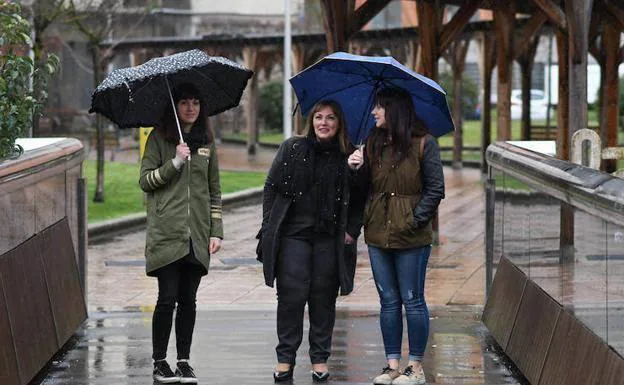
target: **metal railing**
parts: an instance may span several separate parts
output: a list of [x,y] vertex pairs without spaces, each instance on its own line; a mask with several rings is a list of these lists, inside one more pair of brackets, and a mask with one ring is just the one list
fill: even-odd
[[545,291],[621,354],[624,353],[624,179],[577,164],[561,160],[508,143],[497,142],[487,148],[488,176],[486,183],[486,292],[489,296],[492,279],[499,260],[503,256],[512,262]]

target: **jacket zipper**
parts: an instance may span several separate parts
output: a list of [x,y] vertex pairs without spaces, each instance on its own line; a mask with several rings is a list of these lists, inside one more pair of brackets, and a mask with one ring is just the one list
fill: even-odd
[[191,234],[190,223],[190,191],[191,169],[191,159],[189,159],[188,162],[187,184],[187,234],[190,239]]

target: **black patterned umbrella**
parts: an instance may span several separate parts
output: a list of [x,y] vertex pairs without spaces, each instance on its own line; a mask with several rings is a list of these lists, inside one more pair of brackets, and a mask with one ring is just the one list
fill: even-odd
[[155,58],[137,67],[123,68],[112,71],[93,92],[90,112],[96,112],[105,116],[121,128],[129,128],[143,126],[155,126],[160,114],[172,99],[170,89],[184,83],[193,83],[203,96],[207,115],[215,115],[238,105],[248,81],[254,72],[224,57],[212,57],[201,51],[196,49],[164,57]]

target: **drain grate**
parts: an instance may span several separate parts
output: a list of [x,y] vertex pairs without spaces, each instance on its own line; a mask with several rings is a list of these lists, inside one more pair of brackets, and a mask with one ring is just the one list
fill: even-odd
[[560,255],[560,250],[530,250],[526,250],[516,251],[509,251],[505,252],[505,256],[511,259],[518,258],[528,257],[533,258],[558,258]]
[[238,266],[243,265],[260,265],[260,261],[259,263],[255,258],[253,258],[233,257],[235,258],[224,258],[220,259],[222,263],[226,264],[227,265],[236,265]]
[[105,261],[105,266],[117,267],[138,266],[145,266],[145,262],[144,258],[139,260],[111,260]]
[[624,254],[603,255],[594,254],[586,255],[586,259],[590,261],[599,261],[608,260],[624,260]]
[[433,264],[435,265],[430,265],[429,268],[434,269],[453,269],[457,268],[458,264],[439,264],[437,265]]

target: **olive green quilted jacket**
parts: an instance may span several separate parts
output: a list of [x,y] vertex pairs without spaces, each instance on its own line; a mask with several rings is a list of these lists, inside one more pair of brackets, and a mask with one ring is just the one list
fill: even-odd
[[147,233],[145,250],[147,275],[153,275],[154,271],[187,255],[190,251],[189,238],[192,239],[195,256],[208,270],[210,260],[209,249],[209,237],[223,237],[221,191],[217,155],[214,142],[200,149],[178,171],[171,160],[175,157],[175,144],[165,141],[159,131],[153,130],[147,141],[141,165],[139,183],[142,190],[146,193],[147,215]]

